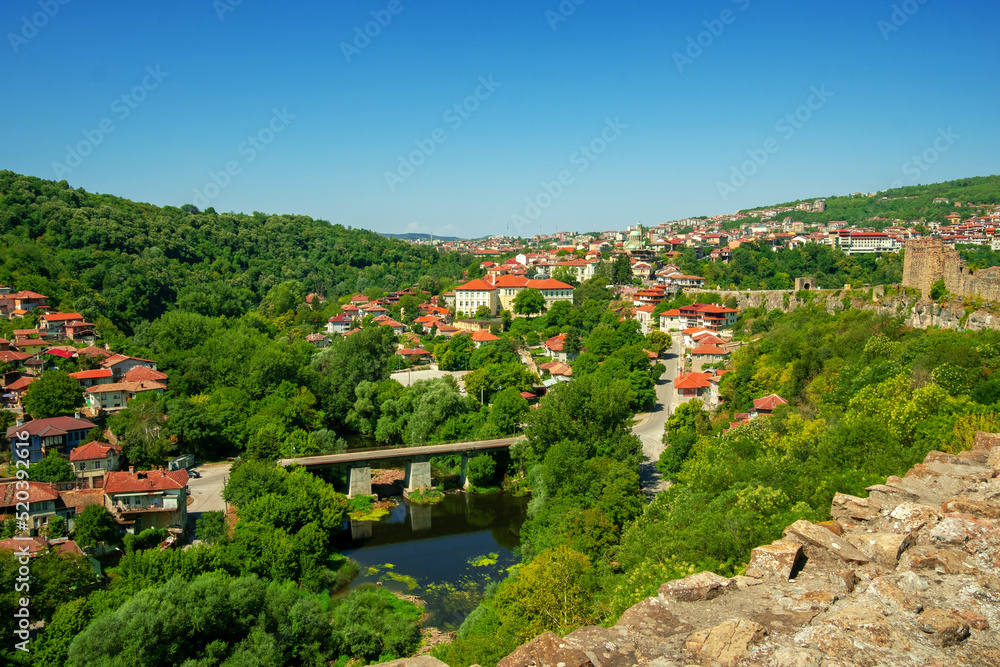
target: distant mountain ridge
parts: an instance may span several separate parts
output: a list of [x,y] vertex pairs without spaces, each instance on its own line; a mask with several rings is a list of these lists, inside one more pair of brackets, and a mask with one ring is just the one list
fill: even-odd
[[429,240],[432,238],[438,240],[447,242],[469,240],[462,237],[432,235],[427,233],[404,233],[402,234],[386,233],[381,234],[386,237],[410,241],[421,240]]

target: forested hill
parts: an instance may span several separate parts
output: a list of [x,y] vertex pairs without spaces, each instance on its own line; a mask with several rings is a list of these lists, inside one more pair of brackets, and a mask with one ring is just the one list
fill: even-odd
[[173,306],[211,316],[239,316],[256,305],[274,285],[297,279],[308,289],[332,298],[374,287],[390,290],[415,283],[421,276],[457,276],[471,259],[439,254],[434,248],[414,245],[364,230],[354,230],[304,216],[218,213],[210,208],[202,213],[192,206],[160,207],[72,188],[65,181],[53,182],[2,170],[0,178],[0,283],[45,294],[59,310],[80,312],[92,323],[104,316],[129,333],[141,320],[153,320]]
[[[953,203],[995,205],[1000,204],[1000,175],[991,175],[931,184],[908,186],[887,190],[874,195],[838,196],[825,197],[826,207],[825,212],[794,212],[794,219],[809,224],[824,224],[835,221],[879,228],[892,225],[894,220],[907,220],[944,221],[944,216],[950,213],[958,213],[965,219],[976,215],[976,210],[964,207],[957,209]],[[814,197],[774,205],[774,209],[795,206],[802,201],[812,202],[823,197]],[[948,203],[934,203],[935,198],[949,199]],[[743,224],[745,220],[733,221],[732,226]],[[780,213],[775,217],[784,218],[791,213]],[[757,211],[773,207],[757,207],[751,211]]]

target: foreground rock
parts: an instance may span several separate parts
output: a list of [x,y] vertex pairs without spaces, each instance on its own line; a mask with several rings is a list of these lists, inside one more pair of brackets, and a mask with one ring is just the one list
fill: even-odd
[[979,433],[973,450],[956,456],[935,451],[905,476],[868,488],[868,499],[837,494],[832,510],[835,521],[817,524],[800,521],[787,528],[783,539],[754,550],[746,576],[728,579],[706,572],[662,585],[659,596],[644,600],[627,611],[613,628],[585,627],[561,638],[549,632],[522,646],[500,663],[503,667],[628,667],[748,666],[801,667],[1000,665],[1000,490],[1000,434]]

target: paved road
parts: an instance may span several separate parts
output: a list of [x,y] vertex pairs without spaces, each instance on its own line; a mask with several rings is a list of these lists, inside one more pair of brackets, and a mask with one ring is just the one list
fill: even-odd
[[199,514],[203,512],[218,511],[226,511],[225,503],[222,497],[222,489],[228,477],[231,464],[227,462],[200,465],[194,468],[202,476],[198,478],[190,477],[188,484],[188,488],[192,501],[188,506],[188,514]]
[[663,481],[655,465],[664,447],[662,441],[667,419],[672,412],[674,390],[672,380],[676,377],[681,348],[679,336],[674,335],[671,349],[662,361],[667,369],[657,384],[657,404],[651,412],[637,416],[637,424],[632,430],[642,441],[645,460],[640,469],[642,485],[647,497],[651,498],[657,493],[667,488],[668,483]]
[[[438,370],[437,365],[433,364],[429,370],[409,371],[402,371],[391,374],[391,378],[396,380],[404,386],[410,386],[411,384],[421,380],[433,379],[450,375],[455,377],[459,382],[469,371],[446,371]],[[460,381],[458,386],[463,386]]]

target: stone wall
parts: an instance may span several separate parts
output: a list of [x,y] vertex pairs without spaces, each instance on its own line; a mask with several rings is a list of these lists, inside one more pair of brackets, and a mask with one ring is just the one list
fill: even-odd
[[973,274],[961,258],[957,250],[945,248],[939,239],[918,239],[907,241],[904,261],[903,286],[919,289],[924,297],[929,297],[932,284],[942,278],[948,291],[958,296],[972,298],[976,297],[991,301],[1000,302],[1000,267],[981,269]]
[[501,660],[500,666],[630,667],[743,666],[798,667],[1000,665],[1000,539],[1000,434],[978,433],[973,451],[952,455],[933,451],[903,478],[891,477],[885,483],[869,487],[866,499],[837,493],[832,508],[833,521],[815,524],[800,520],[785,529],[783,538],[753,551],[746,575],[726,578],[707,572],[663,584],[658,595],[629,608],[613,628],[584,627],[562,638],[548,632]]

